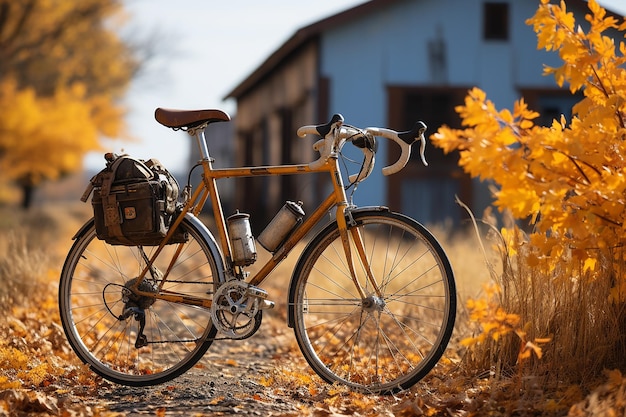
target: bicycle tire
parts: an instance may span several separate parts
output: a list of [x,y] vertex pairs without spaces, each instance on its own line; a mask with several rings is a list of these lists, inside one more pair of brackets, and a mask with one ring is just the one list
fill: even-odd
[[[217,331],[212,322],[209,309],[145,297],[143,307],[124,319],[120,319],[128,305],[128,291],[124,301],[124,285],[138,276],[146,264],[138,247],[111,245],[97,239],[93,218],[79,232],[64,264],[60,279],[59,294],[60,318],[69,343],[77,356],[95,372],[109,381],[130,386],[144,386],[160,384],[175,378],[188,370],[199,361],[210,346]],[[189,238],[163,286],[162,291],[169,290],[211,299],[222,277],[222,260],[214,240],[197,218],[188,215],[181,223]],[[166,270],[178,244],[166,246],[155,262],[155,266],[162,272]],[[145,279],[142,290],[158,292],[159,280]],[[143,247],[148,257],[157,247]],[[140,333],[144,335],[143,346],[136,347]],[[141,310],[145,319],[145,329],[141,331]]]
[[[410,388],[432,370],[443,354],[453,331],[456,312],[456,291],[452,268],[444,251],[434,236],[423,226],[411,218],[380,208],[352,212],[354,223],[349,229],[357,227],[363,237],[365,252],[375,280],[383,296],[377,296],[365,277],[366,273],[360,261],[356,261],[358,278],[366,297],[360,297],[351,277],[337,224],[333,222],[316,235],[308,245],[297,263],[290,286],[289,319],[302,353],[313,370],[327,382],[344,384],[357,391],[379,394],[389,394]],[[353,242],[353,257],[357,257]]]

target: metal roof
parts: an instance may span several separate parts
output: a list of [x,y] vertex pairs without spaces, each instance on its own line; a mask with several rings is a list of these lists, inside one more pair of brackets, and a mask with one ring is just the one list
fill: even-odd
[[[281,46],[273,53],[245,79],[223,98],[239,98],[243,96],[251,89],[260,82],[302,46],[311,41],[318,39],[321,33],[328,29],[340,25],[342,21],[356,19],[360,17],[365,16],[392,5],[407,0],[371,0],[306,26],[298,30]],[[568,0],[567,7],[570,11],[573,8],[581,10],[588,10],[587,4],[586,0]],[[607,13],[619,19],[621,17],[607,9]]]

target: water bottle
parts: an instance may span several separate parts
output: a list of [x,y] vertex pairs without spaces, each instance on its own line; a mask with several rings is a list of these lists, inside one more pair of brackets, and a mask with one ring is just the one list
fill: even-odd
[[250,265],[256,261],[256,247],[252,233],[248,214],[237,211],[236,213],[227,218],[228,229],[231,243],[233,263],[237,266],[246,266]]
[[264,248],[273,253],[302,220],[305,214],[302,208],[302,202],[295,203],[288,200],[281,209],[275,216],[258,237],[258,241]]

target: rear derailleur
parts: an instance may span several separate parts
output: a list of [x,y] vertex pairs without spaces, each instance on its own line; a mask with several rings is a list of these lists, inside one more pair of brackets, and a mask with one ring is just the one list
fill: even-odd
[[[138,349],[149,344],[147,337],[143,332],[145,328],[146,320],[145,310],[149,308],[156,300],[152,297],[139,295],[134,293],[131,289],[136,282],[137,278],[134,278],[125,283],[122,292],[122,300],[124,307],[122,314],[118,316],[118,321],[123,321],[133,316],[135,320],[139,323],[139,328],[134,346]],[[148,280],[144,279],[139,286],[137,290],[156,294],[159,288],[153,283]]]

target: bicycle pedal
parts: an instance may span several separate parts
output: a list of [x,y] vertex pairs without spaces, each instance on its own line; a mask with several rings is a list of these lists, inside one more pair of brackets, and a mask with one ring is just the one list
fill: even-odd
[[252,286],[247,287],[246,296],[250,296],[258,298],[265,300],[268,296],[268,292],[260,288]]
[[274,308],[275,304],[273,301],[263,299],[259,306],[259,309],[263,310],[272,309]]

